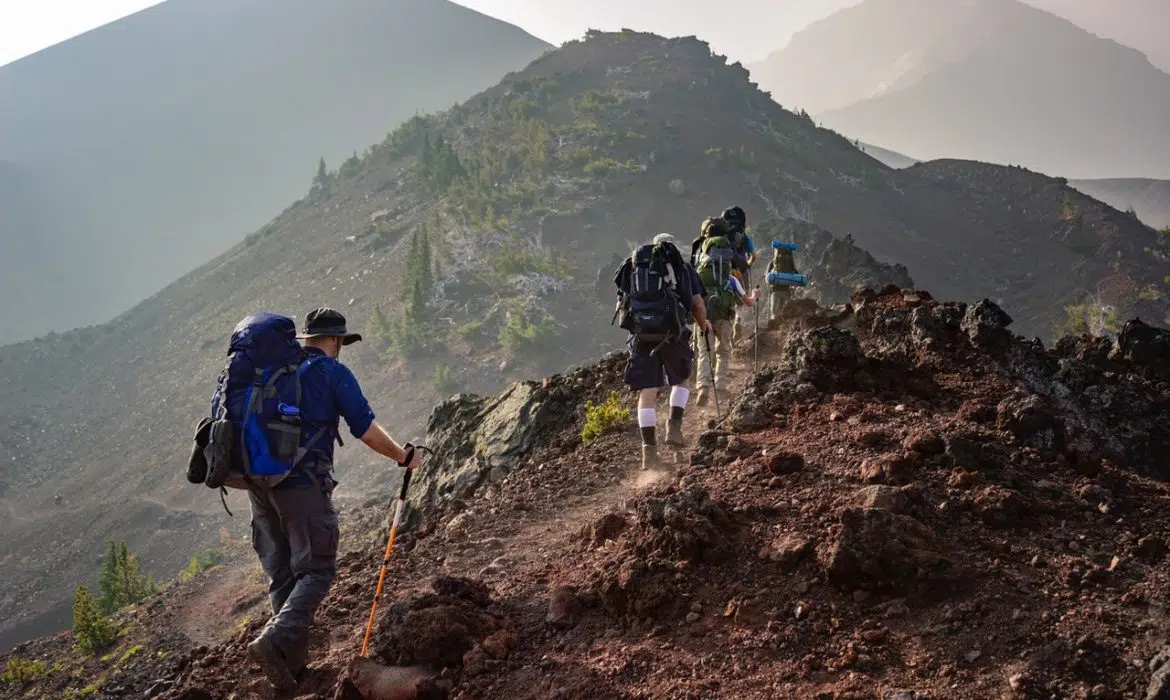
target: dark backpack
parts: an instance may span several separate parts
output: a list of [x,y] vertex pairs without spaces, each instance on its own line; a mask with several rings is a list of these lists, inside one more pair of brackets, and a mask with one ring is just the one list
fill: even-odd
[[681,256],[673,245],[664,243],[643,245],[631,254],[628,288],[623,289],[623,312],[620,327],[632,334],[639,340],[657,340],[668,342],[679,337],[683,326],[682,310],[679,289],[679,275],[686,273]]
[[194,483],[204,482],[210,488],[228,487],[246,489],[250,486],[270,488],[284,480],[300,463],[309,449],[329,431],[324,427],[302,444],[300,407],[301,403],[301,376],[316,358],[305,358],[303,349],[296,339],[295,322],[289,318],[269,311],[246,317],[235,328],[230,340],[227,363],[219,376],[211,405],[211,417],[200,422],[195,443],[203,442],[202,455],[204,464],[200,466],[196,450],[189,465],[188,479]]

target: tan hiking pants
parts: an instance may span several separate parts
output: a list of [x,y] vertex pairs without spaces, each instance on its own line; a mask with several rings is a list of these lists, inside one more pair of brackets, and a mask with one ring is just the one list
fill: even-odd
[[[732,327],[732,322],[728,320],[712,321],[713,330],[711,340],[714,363],[715,388],[722,390],[727,386],[727,373],[730,368]],[[697,370],[695,380],[696,389],[701,390],[711,387],[711,368],[703,338],[699,336],[698,340],[699,346],[697,350]]]

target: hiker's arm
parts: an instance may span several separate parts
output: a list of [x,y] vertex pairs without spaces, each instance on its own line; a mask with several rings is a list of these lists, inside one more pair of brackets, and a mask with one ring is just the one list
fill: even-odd
[[706,332],[709,328],[706,312],[705,303],[702,296],[693,294],[692,299],[691,310],[696,322],[697,328],[702,332]]
[[[382,426],[374,421],[361,437],[361,441],[374,451],[400,464],[406,460],[406,449],[394,440]],[[414,461],[406,467],[413,467],[418,458],[419,454],[416,450]]]
[[[346,421],[352,435],[360,440],[374,451],[400,464],[406,459],[406,450],[390,436],[387,431],[374,420],[374,414],[356,379],[348,368],[338,363],[331,374],[333,394],[338,412]],[[413,467],[418,459],[417,451],[414,458],[408,467]]]

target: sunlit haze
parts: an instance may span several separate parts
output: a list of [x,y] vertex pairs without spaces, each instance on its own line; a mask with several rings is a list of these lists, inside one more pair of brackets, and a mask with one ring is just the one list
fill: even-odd
[[[608,30],[626,27],[669,35],[697,35],[711,42],[714,49],[739,61],[757,60],[786,43],[791,34],[813,21],[859,0],[796,0],[762,3],[757,0],[726,0],[717,3],[706,0],[593,0],[589,2],[539,2],[535,0],[461,0],[460,4],[514,24],[553,44],[580,37],[589,28]],[[0,66],[158,3],[157,0],[0,0]]]
[[158,3],[158,0],[0,0],[0,65],[7,64],[22,57]]

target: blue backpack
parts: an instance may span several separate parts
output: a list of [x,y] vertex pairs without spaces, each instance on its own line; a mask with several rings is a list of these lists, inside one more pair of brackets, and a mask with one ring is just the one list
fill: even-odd
[[270,488],[280,483],[298,466],[312,446],[329,431],[324,426],[307,441],[302,441],[301,376],[316,358],[305,358],[303,349],[297,340],[295,321],[273,312],[262,312],[243,319],[234,329],[229,346],[227,364],[220,373],[211,405],[211,419],[206,422],[207,435],[203,455],[206,462],[205,484],[210,488]]

